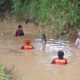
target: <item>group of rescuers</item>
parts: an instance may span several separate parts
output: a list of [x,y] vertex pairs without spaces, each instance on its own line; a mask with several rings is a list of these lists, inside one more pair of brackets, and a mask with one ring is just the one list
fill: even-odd
[[[58,56],[59,57],[52,59],[54,60],[50,63],[53,64],[59,64],[63,65],[68,63],[66,58],[64,58],[64,52],[60,50],[60,52],[59,50],[57,54]],[[28,50],[32,50],[33,48],[32,44],[31,46],[31,41],[28,37],[25,41],[25,43],[21,48],[21,49]],[[18,37],[24,36],[24,32],[22,28],[22,25],[18,25],[18,30],[17,28],[15,36]],[[78,34],[78,37],[75,44],[78,49],[80,49],[80,31]],[[42,34],[42,42],[45,42],[46,44],[46,37],[45,32],[42,32],[41,36]]]

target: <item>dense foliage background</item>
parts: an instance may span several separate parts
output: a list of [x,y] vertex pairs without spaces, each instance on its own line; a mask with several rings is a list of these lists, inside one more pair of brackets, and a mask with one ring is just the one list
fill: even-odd
[[54,25],[59,27],[63,27],[65,24],[68,25],[75,25],[76,27],[80,27],[80,1],[78,0],[0,0],[0,14],[2,18],[2,14],[4,17],[7,13],[7,15],[10,14],[15,16],[17,20],[20,20],[18,21],[22,20],[26,21],[27,20],[35,21],[40,23],[50,25]]

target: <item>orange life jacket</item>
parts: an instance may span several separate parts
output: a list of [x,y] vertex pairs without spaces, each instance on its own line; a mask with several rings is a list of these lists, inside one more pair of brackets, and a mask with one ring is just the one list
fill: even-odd
[[67,64],[67,60],[65,58],[61,59],[55,58],[52,62],[51,64]]
[[27,50],[32,50],[33,48],[33,46],[29,44],[31,43],[31,42],[29,38],[28,37],[25,41],[25,44],[22,49]]
[[29,45],[25,45],[24,48],[24,50],[32,50],[33,48],[33,46]]

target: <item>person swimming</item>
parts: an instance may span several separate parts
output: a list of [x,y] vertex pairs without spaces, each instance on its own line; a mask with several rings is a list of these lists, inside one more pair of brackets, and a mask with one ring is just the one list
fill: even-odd
[[18,30],[17,30],[15,35],[16,37],[19,36],[24,36],[24,33],[22,29],[22,25],[18,25]]
[[58,58],[54,58],[52,62],[50,63],[53,64],[67,64],[67,59],[63,58],[64,56],[64,52],[62,51],[58,51]]
[[31,46],[31,41],[28,37],[25,41],[25,45],[21,47],[21,49],[28,50],[34,49],[33,48],[32,44]]

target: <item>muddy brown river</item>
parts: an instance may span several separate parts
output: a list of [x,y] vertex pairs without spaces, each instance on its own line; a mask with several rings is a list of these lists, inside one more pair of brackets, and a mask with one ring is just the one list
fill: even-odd
[[68,64],[66,65],[53,65],[49,63],[52,61],[52,58],[50,54],[43,52],[37,51],[39,50],[25,51],[21,50],[20,48],[24,43],[25,38],[30,36],[31,39],[34,43],[34,39],[37,38],[38,38],[39,34],[38,32],[39,32],[37,27],[36,27],[32,24],[26,24],[22,23],[25,34],[25,36],[20,38],[18,38],[14,37],[15,31],[17,29],[17,25],[21,23],[9,22],[0,22],[0,61],[6,66],[10,68],[14,68],[14,73],[16,80],[80,80],[80,51],[78,50],[74,47],[74,43],[70,45],[72,50],[72,55],[68,57],[67,56],[68,62]]

